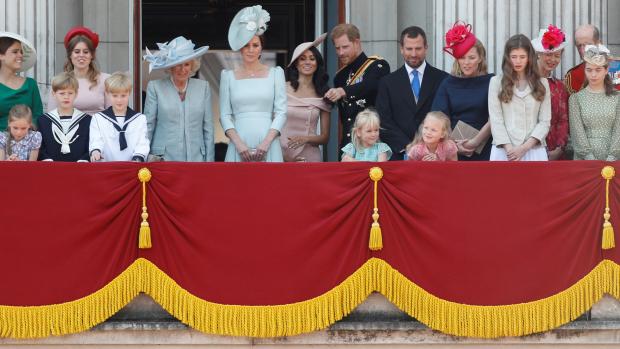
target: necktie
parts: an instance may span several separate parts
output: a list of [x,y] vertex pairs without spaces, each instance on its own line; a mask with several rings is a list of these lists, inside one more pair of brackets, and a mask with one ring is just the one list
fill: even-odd
[[411,72],[412,76],[411,87],[415,97],[416,101],[418,100],[420,91],[420,84],[418,71],[415,69]]

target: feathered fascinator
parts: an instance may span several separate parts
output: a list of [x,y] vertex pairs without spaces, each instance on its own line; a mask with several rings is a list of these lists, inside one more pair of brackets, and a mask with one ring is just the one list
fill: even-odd
[[547,29],[541,29],[538,36],[532,40],[532,44],[536,52],[543,53],[549,53],[556,52],[563,49],[566,45],[566,36],[564,32],[559,28],[553,25],[549,25]]
[[477,39],[473,33],[471,25],[461,21],[457,21],[453,26],[445,35],[446,46],[442,49],[451,55],[455,58],[460,58],[466,54],[475,44]]
[[597,45],[589,45],[585,46],[584,61],[597,66],[604,66],[608,65],[610,52],[607,47],[601,44]]
[[267,24],[270,20],[270,14],[259,5],[249,7],[245,7],[236,14],[229,27],[228,37],[229,45],[233,51],[237,51],[247,44],[255,35],[261,35],[267,30]]

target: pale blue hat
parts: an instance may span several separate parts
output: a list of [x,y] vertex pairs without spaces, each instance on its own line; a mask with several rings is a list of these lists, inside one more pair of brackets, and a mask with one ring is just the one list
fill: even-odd
[[194,50],[195,45],[192,41],[187,39],[182,36],[179,36],[166,43],[157,43],[160,52],[153,54],[146,47],[146,55],[143,56],[145,60],[150,63],[149,67],[149,71],[169,68],[201,56],[209,49],[209,46],[204,46]]
[[256,6],[245,7],[236,14],[229,27],[228,37],[229,45],[233,51],[237,51],[247,44],[255,35],[262,35],[266,30],[271,15],[259,5],[254,5]]

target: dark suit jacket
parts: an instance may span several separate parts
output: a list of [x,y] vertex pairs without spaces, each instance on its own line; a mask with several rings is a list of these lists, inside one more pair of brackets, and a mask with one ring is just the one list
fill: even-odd
[[394,154],[392,160],[402,160],[403,156],[401,152],[412,140],[426,114],[430,111],[435,94],[441,82],[449,75],[445,72],[432,66],[427,62],[422,81],[419,100],[416,104],[406,69],[404,65],[399,69],[382,78],[379,85],[376,101],[376,107],[381,119],[381,140],[389,145]]

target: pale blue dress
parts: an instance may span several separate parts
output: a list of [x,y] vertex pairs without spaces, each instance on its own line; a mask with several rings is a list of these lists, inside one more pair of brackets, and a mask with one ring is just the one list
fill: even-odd
[[[261,78],[236,79],[233,70],[223,70],[221,74],[220,89],[220,120],[224,131],[234,128],[248,148],[255,148],[261,143],[268,133],[269,129],[276,129],[279,133],[286,121],[287,100],[284,73],[281,67],[271,68],[267,77]],[[270,162],[283,162],[283,157],[278,136],[272,142],[264,160]],[[226,162],[238,162],[242,160],[234,144],[230,141],[225,159]]]

